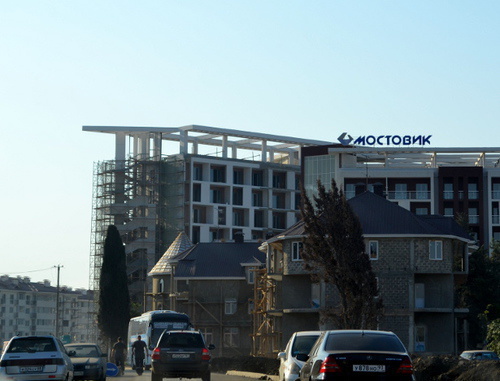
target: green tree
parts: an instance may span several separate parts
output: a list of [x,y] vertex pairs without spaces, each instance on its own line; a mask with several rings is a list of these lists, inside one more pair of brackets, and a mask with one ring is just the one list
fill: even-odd
[[497,354],[500,353],[500,319],[496,319],[488,324],[487,334],[488,348],[488,349],[493,351],[497,353]]
[[303,256],[307,270],[311,271],[316,277],[336,286],[340,301],[339,305],[329,306],[323,313],[323,320],[332,320],[336,328],[343,329],[375,329],[382,314],[382,300],[378,296],[377,282],[368,256],[365,252],[365,247],[361,225],[358,218],[354,213],[343,194],[332,179],[331,189],[327,191],[322,183],[318,181],[318,194],[310,200],[302,188],[303,205],[301,209],[305,232]]
[[464,292],[465,300],[469,309],[469,340],[474,348],[483,344],[487,334],[487,328],[488,322],[495,321],[498,317],[498,312],[500,308],[500,247],[497,241],[492,244],[492,255],[490,256],[486,248],[481,247],[470,256],[469,263],[469,271],[467,281],[465,285]]
[[104,245],[104,252],[100,276],[99,297],[98,325],[102,335],[109,340],[114,341],[118,336],[126,337],[128,324],[130,317],[130,301],[126,270],[126,259],[124,246],[117,228],[113,224],[108,227]]

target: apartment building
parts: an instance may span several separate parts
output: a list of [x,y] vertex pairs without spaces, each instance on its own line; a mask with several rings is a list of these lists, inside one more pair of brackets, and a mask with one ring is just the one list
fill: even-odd
[[[48,280],[41,282],[31,282],[30,277],[10,277],[4,274],[0,279],[0,339],[7,340],[16,335],[53,335],[57,334],[66,342],[86,342],[94,340],[92,327],[95,323],[94,301],[93,292],[81,289],[73,290],[65,286],[59,288],[52,286]],[[59,294],[59,302],[56,300]]]
[[[468,247],[470,243],[468,235],[452,218],[440,216],[417,215],[390,201],[371,192],[365,192],[351,198],[348,202],[360,221],[366,246],[377,281],[384,306],[384,312],[379,323],[379,329],[394,331],[411,353],[439,354],[458,353],[467,348],[467,309],[457,296],[458,286],[466,280],[468,269]],[[311,278],[311,274],[304,269],[301,253],[302,243],[305,233],[303,223],[299,222],[288,230],[264,242],[260,248],[267,253],[266,272],[256,280],[257,295],[262,297],[254,301],[257,309],[254,335],[257,355],[271,355],[282,349],[293,332],[301,330],[335,329],[326,321],[321,321],[321,311],[326,308],[336,307],[340,302],[335,286]]]
[[152,290],[147,275],[180,232],[184,231],[192,242],[232,241],[236,235],[242,234],[245,241],[259,241],[286,229],[298,220],[300,165],[300,148],[313,145],[324,145],[328,142],[194,125],[175,128],[83,126],[83,131],[111,134],[115,136],[115,159],[95,163],[94,169],[92,241],[90,261],[90,283],[93,289],[98,290],[103,243],[108,224],[116,224],[125,245],[130,294],[133,302],[140,303],[145,310],[151,309],[151,300],[146,297]]
[[327,186],[334,178],[338,187],[343,189],[347,198],[351,198],[367,190],[383,196],[418,215],[438,214],[452,217],[469,225],[470,236],[480,244],[488,245],[492,240],[500,240],[500,148],[428,148],[408,146],[399,147],[349,146],[338,144],[302,148],[303,179],[309,195],[314,192],[318,178]]

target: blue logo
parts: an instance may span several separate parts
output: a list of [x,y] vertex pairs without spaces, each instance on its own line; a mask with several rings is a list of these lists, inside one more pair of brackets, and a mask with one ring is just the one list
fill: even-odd
[[118,367],[113,363],[108,362],[107,365],[106,375],[112,377],[114,377],[118,375],[118,371],[119,371]]
[[415,136],[406,135],[402,136],[398,135],[380,135],[376,136],[372,135],[364,136],[360,136],[354,139],[353,137],[345,132],[339,136],[338,141],[343,145],[349,145],[352,143],[353,145],[370,146],[401,146],[418,145],[422,146],[426,145],[430,145],[430,139],[433,135],[413,135]]

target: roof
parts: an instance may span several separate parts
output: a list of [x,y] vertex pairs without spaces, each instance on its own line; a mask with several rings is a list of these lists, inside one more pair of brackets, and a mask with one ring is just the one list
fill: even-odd
[[[459,226],[457,222],[451,217],[446,217],[438,215],[416,215],[410,211],[383,197],[367,191],[348,200],[349,204],[359,219],[362,227],[363,235],[381,235],[392,236],[396,235],[407,236],[453,236],[469,242],[470,238],[465,230]],[[303,221],[300,221],[282,233],[266,241],[266,243],[271,243],[286,238],[304,235],[304,226]]]
[[193,245],[183,230],[178,235],[149,273],[148,276],[160,275],[164,275],[171,274],[172,270],[171,264],[169,262],[170,259],[187,250],[193,246]]
[[199,243],[170,261],[176,263],[175,278],[245,278],[245,267],[250,266],[259,267],[265,263],[265,254],[258,250],[260,243],[254,242],[232,243],[213,242],[211,243]]

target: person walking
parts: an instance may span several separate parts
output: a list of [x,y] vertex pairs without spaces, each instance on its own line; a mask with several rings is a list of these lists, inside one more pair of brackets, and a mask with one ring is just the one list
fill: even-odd
[[116,365],[119,369],[120,375],[124,374],[125,365],[125,361],[127,350],[126,344],[124,343],[123,342],[121,337],[118,337],[117,342],[113,345],[112,352],[112,359],[114,359],[115,366]]
[[147,355],[148,355],[148,351],[147,346],[145,342],[141,340],[141,335],[137,336],[137,340],[133,343],[132,348],[132,356],[135,366],[136,370],[141,370],[141,374],[142,373],[142,369],[144,365],[144,360]]

